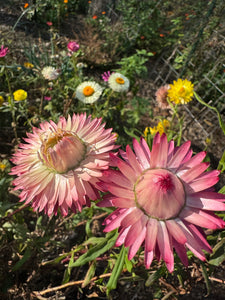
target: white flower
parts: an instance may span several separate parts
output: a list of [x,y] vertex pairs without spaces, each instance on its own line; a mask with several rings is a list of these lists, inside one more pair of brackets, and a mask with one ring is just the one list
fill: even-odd
[[89,81],[85,81],[78,86],[76,90],[76,97],[81,101],[84,103],[93,103],[98,100],[102,93],[103,89],[98,83]]
[[112,73],[108,80],[108,83],[110,87],[113,91],[120,92],[124,92],[128,91],[130,84],[130,82],[128,78],[123,75],[119,73]]
[[48,80],[53,80],[57,79],[58,75],[59,77],[59,73],[54,67],[48,66],[46,67],[44,67],[41,73],[42,73],[43,77]]

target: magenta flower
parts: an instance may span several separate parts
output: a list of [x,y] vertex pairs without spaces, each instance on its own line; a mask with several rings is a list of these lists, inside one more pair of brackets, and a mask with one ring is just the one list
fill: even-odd
[[48,96],[44,96],[44,100],[49,101],[51,101],[52,98]]
[[104,129],[105,124],[101,124],[101,119],[96,118],[92,120],[90,115],[87,119],[86,114],[76,115],[74,114],[72,118],[69,116],[67,121],[63,116],[56,125],[53,121],[41,123],[40,128],[33,128],[33,133],[27,133],[26,144],[20,144],[19,147],[12,160],[16,166],[12,168],[11,174],[19,176],[12,182],[16,186],[15,190],[21,189],[20,201],[32,202],[32,206],[35,210],[44,211],[47,215],[57,214],[58,207],[63,215],[67,215],[69,207],[75,212],[78,210],[81,211],[83,205],[90,205],[90,200],[96,200],[99,196],[96,183],[102,175],[102,171],[108,168],[110,159],[109,152],[118,147],[114,145],[116,138],[116,134],[111,134],[111,129]]
[[0,49],[0,57],[5,57],[8,53],[9,51],[7,47],[5,49],[3,44]]
[[77,52],[78,51],[80,46],[79,45],[79,44],[74,41],[70,41],[67,45],[68,50],[72,52]]
[[106,170],[102,179],[101,188],[112,193],[105,196],[104,200],[97,205],[102,206],[114,206],[119,207],[104,220],[106,233],[119,227],[119,235],[115,245],[119,246],[123,244],[129,248],[128,258],[132,259],[144,241],[145,252],[145,266],[149,268],[155,255],[158,260],[164,260],[170,273],[174,268],[173,247],[185,266],[189,265],[186,253],[187,247],[201,260],[205,260],[204,250],[211,253],[211,248],[206,239],[201,227],[213,229],[223,228],[225,224],[223,220],[216,216],[212,210],[225,211],[225,195],[214,192],[211,187],[218,182],[219,170],[204,172],[210,164],[202,161],[207,153],[201,152],[192,157],[192,150],[190,150],[190,141],[185,142],[182,146],[174,148],[174,141],[168,142],[165,133],[160,137],[158,132],[154,139],[151,152],[146,142],[142,137],[139,144],[134,138],[133,145],[135,155],[128,144],[126,152],[120,151],[122,159],[112,155],[112,159],[119,170]]
[[103,72],[105,73],[101,74],[102,79],[106,82],[108,82],[109,76],[110,78],[111,72],[110,71],[106,71],[108,72]]

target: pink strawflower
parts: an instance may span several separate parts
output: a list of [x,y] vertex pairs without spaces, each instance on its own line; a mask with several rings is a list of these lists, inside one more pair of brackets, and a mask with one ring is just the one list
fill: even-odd
[[79,44],[74,41],[70,41],[67,45],[68,50],[72,52],[77,52],[78,51],[80,46],[79,45]]
[[101,74],[102,79],[106,82],[108,82],[109,76],[110,78],[111,72],[110,71],[106,71],[108,72],[103,72],[105,73]]
[[45,23],[49,26],[52,26],[54,24],[50,21],[49,21]]
[[0,49],[0,57],[5,57],[8,53],[9,51],[7,47],[5,49],[3,44]]
[[52,98],[48,96],[44,96],[44,100],[49,101],[51,101]]
[[158,132],[154,138],[151,152],[145,140],[141,137],[140,144],[134,138],[133,143],[134,153],[128,144],[126,152],[120,151],[122,159],[112,155],[112,159],[119,170],[108,170],[104,172],[100,186],[103,190],[112,193],[105,196],[103,201],[97,205],[102,206],[114,206],[118,208],[104,220],[106,233],[119,227],[119,235],[115,245],[119,246],[123,244],[129,248],[128,258],[132,259],[144,241],[145,252],[145,266],[149,268],[155,255],[158,261],[163,259],[170,273],[174,270],[174,264],[173,247],[185,266],[189,265],[186,253],[188,247],[200,260],[205,260],[204,250],[208,252],[212,251],[205,237],[201,227],[213,229],[224,228],[225,222],[214,214],[214,210],[225,211],[225,195],[214,192],[211,187],[218,182],[219,170],[204,172],[209,166],[208,162],[202,162],[206,155],[204,151],[193,156],[189,140],[179,147],[174,148],[174,141],[168,142],[165,133],[160,137]]
[[16,186],[15,190],[21,189],[20,201],[32,202],[32,207],[36,210],[43,211],[50,216],[53,212],[56,216],[58,207],[63,215],[67,215],[69,207],[74,212],[82,210],[82,206],[86,205],[90,206],[90,199],[95,200],[99,198],[96,183],[102,175],[102,171],[108,168],[110,159],[109,152],[118,147],[114,145],[116,138],[116,134],[112,134],[110,129],[104,129],[105,124],[101,124],[101,119],[92,119],[85,114],[75,115],[75,113],[71,119],[70,115],[67,120],[62,116],[57,124],[52,121],[41,123],[40,128],[33,128],[33,133],[27,133],[28,138],[23,139],[28,143],[19,145],[19,149],[14,155],[12,161],[16,166],[12,168],[11,174],[19,176],[12,182]]
[[170,85],[167,84],[167,85],[162,86],[157,90],[155,94],[157,103],[159,104],[157,105],[163,109],[167,109],[171,107],[170,106],[167,100],[168,92],[169,88],[170,90]]

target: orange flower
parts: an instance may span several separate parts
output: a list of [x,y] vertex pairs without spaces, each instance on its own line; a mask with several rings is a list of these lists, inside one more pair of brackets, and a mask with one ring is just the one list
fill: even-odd
[[107,13],[105,12],[104,10],[102,13],[103,15]]
[[68,2],[68,0],[64,0],[64,3],[67,4]]
[[97,15],[95,15],[91,18],[93,19],[97,19],[98,18]]
[[24,6],[25,10],[29,5],[28,3],[25,3]]
[[161,33],[160,36],[160,37],[164,37],[165,35]]
[[141,40],[145,39],[145,36],[141,36],[140,38]]
[[88,2],[90,5],[92,1],[88,1]]

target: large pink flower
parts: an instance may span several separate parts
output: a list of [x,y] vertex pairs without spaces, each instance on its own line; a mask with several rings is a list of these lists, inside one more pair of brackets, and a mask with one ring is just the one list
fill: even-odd
[[96,183],[102,175],[102,170],[106,170],[109,165],[109,152],[117,147],[114,144],[116,138],[116,134],[111,134],[111,129],[104,129],[105,124],[101,124],[101,119],[96,118],[92,120],[90,115],[87,119],[86,114],[76,115],[74,114],[72,118],[69,116],[67,121],[63,116],[56,125],[53,121],[41,123],[39,128],[33,128],[33,133],[27,133],[28,138],[24,139],[28,144],[20,144],[19,149],[14,155],[12,162],[17,165],[12,168],[11,174],[19,176],[13,182],[17,189],[23,190],[20,195],[21,201],[32,202],[32,205],[35,210],[44,211],[49,215],[53,213],[57,214],[58,207],[65,216],[68,212],[69,207],[75,212],[77,210],[81,211],[83,205],[90,205],[90,200],[96,200],[99,196],[96,187]]
[[173,247],[184,264],[189,265],[185,248],[189,248],[200,260],[206,260],[203,251],[211,252],[211,247],[207,242],[201,227],[215,229],[224,227],[225,222],[210,211],[216,210],[221,211],[225,210],[225,195],[214,192],[211,187],[218,182],[219,170],[203,172],[209,167],[208,163],[202,161],[207,153],[201,152],[193,156],[189,141],[185,142],[182,146],[174,148],[174,141],[168,142],[165,133],[161,136],[157,133],[154,139],[151,152],[143,137],[140,141],[140,145],[134,138],[133,145],[135,155],[128,144],[125,152],[121,151],[122,159],[112,155],[115,164],[119,170],[106,170],[102,178],[101,189],[110,192],[98,206],[113,206],[118,207],[112,214],[105,219],[104,224],[106,225],[105,232],[119,228],[119,235],[115,245],[119,246],[123,244],[129,248],[128,258],[132,259],[144,241],[145,251],[145,266],[149,268],[155,255],[158,260],[164,260],[170,273],[174,268]]

